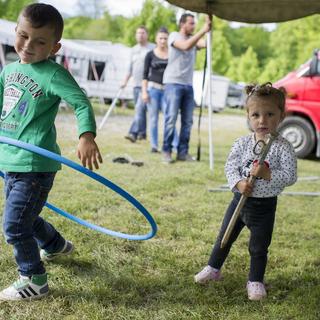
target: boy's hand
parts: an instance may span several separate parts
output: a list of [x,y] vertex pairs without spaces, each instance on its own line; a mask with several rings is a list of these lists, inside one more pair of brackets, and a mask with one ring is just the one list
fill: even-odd
[[79,141],[77,155],[81,162],[84,167],[88,167],[91,171],[93,168],[93,164],[96,169],[99,169],[98,160],[101,164],[103,162],[102,159],[99,149],[95,141],[94,140],[94,134],[91,132],[85,132],[80,136]]
[[270,170],[267,162],[264,162],[264,164],[260,166],[256,160],[253,164],[253,166],[250,172],[251,175],[256,177],[260,177],[264,179],[270,181],[271,179],[271,170]]
[[247,180],[241,180],[236,184],[236,188],[240,191],[240,193],[248,197],[250,196],[253,190],[253,187],[251,183]]

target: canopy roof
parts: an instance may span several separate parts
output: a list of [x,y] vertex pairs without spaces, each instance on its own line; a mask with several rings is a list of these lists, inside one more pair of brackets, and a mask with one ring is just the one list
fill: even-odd
[[320,13],[320,0],[166,0],[170,3],[188,10],[196,12],[212,14],[226,20],[250,23],[258,23],[281,22],[295,19],[318,13]]

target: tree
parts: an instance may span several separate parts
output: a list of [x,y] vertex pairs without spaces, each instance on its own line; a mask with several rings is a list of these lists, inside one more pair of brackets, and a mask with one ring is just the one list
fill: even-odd
[[176,15],[174,9],[164,7],[162,3],[158,0],[145,0],[140,14],[136,16],[129,20],[124,27],[124,41],[127,45],[131,46],[135,44],[135,34],[136,30],[139,25],[144,25],[148,29],[149,39],[150,41],[154,41],[157,30],[162,26],[165,26],[169,31],[173,31],[177,28],[176,21]]
[[103,17],[99,19],[93,19],[89,17],[78,17],[70,18],[65,20],[65,25],[63,37],[73,39],[79,39],[102,40],[106,40],[114,42],[123,42],[123,27],[126,23],[127,19],[121,16],[112,16],[106,11]]
[[236,56],[240,56],[245,53],[248,47],[251,46],[254,51],[256,52],[260,68],[267,63],[267,60],[270,56],[270,32],[259,26],[255,25],[253,26],[248,26],[242,27],[235,29],[230,27],[224,28],[224,34],[228,41],[231,47],[232,53]]
[[280,62],[275,59],[270,59],[266,66],[264,68],[262,72],[258,78],[259,82],[259,83],[272,82],[273,82],[283,77],[284,75],[284,71],[282,67],[280,67],[284,64]]
[[[227,40],[224,36],[221,30],[216,30],[218,31],[213,32],[212,46],[211,50],[212,50],[211,58],[212,56],[212,68],[214,73],[223,74],[223,75],[227,72],[230,62],[233,58],[230,46]],[[197,53],[196,69],[201,69],[203,68],[206,52],[206,50],[202,50]]]
[[236,59],[236,63],[231,63],[228,71],[227,74],[231,79],[235,81],[239,81],[243,82],[250,83],[258,82],[259,73],[259,69],[257,55],[254,50],[250,46],[245,53],[238,59]]
[[0,0],[0,18],[12,21],[16,21],[20,12],[25,6],[30,4],[34,2],[35,1],[25,0]]
[[319,46],[320,20],[319,15],[310,16],[310,17],[279,24],[277,29],[272,34],[270,38],[270,44],[273,50],[272,58],[279,64],[278,69],[282,77],[290,71],[297,68],[301,64],[311,57],[313,50]]
[[83,34],[85,29],[86,30],[87,30],[92,20],[91,18],[87,17],[79,16],[81,17],[77,17],[66,19],[65,22],[64,30],[63,35],[64,38],[77,39],[86,39],[86,38]]

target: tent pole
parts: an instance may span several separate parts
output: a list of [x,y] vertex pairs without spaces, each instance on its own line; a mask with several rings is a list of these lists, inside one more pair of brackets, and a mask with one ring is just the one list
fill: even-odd
[[1,65],[0,72],[2,68],[3,69],[6,63],[5,61],[5,57],[3,47],[3,46],[0,42],[0,67]]
[[207,46],[207,77],[208,81],[207,82],[208,88],[207,93],[209,97],[208,102],[208,117],[209,125],[208,123],[209,139],[209,160],[210,170],[213,171],[214,165],[214,152],[213,148],[212,129],[212,85],[211,72],[212,68],[211,63],[211,54],[212,46],[211,42],[212,38],[212,31],[210,31],[206,34]]

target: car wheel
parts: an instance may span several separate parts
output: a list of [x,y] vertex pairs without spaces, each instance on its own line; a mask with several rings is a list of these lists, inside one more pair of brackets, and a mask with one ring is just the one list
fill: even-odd
[[279,127],[279,133],[290,142],[293,146],[295,150],[297,157],[302,158],[306,157],[314,150],[316,141],[315,137],[315,133],[313,128],[311,124],[305,119],[300,117],[294,116],[286,117]]

